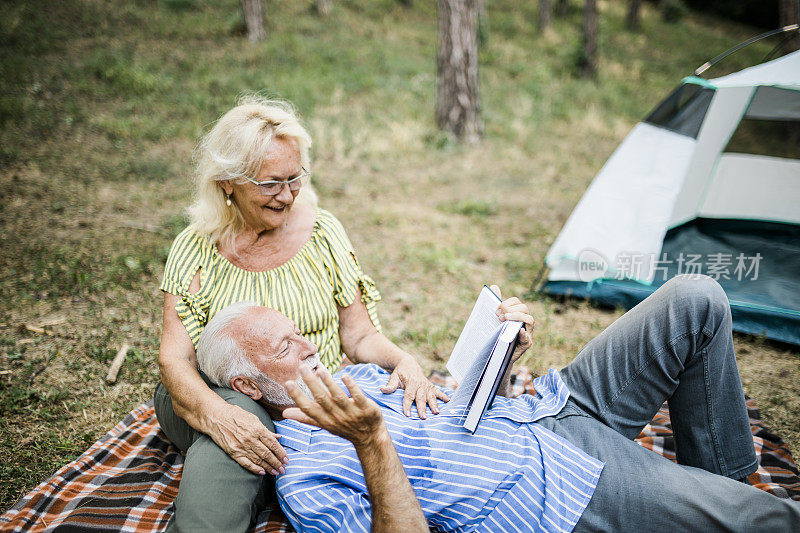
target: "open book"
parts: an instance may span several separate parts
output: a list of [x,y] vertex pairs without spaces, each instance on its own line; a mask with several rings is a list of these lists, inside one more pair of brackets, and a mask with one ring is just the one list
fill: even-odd
[[501,300],[485,285],[462,331],[446,366],[451,375],[458,381],[459,386],[447,406],[450,409],[466,406],[463,426],[474,433],[486,410],[494,399],[503,376],[508,368],[514,350],[516,346],[517,336],[524,323],[515,321],[501,321],[495,314]]

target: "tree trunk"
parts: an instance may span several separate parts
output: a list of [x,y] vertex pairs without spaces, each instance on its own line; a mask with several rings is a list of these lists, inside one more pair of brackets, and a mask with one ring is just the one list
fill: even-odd
[[412,7],[413,5],[413,0],[399,0],[399,1],[403,6],[408,7]]
[[659,9],[661,13],[662,19],[664,22],[671,23],[676,22],[680,17],[679,9],[681,5],[681,0],[659,0]]
[[332,9],[333,0],[316,0],[316,8],[317,14],[323,17],[327,17],[330,13]]
[[556,11],[556,17],[562,17],[566,16],[569,8],[569,0],[558,0]]
[[438,0],[437,96],[436,107],[436,120],[439,128],[452,133],[462,140],[470,144],[478,142],[483,131],[479,100],[478,81],[477,0]]
[[597,48],[598,18],[597,5],[596,0],[585,0],[584,16],[583,21],[583,44],[581,58],[579,66],[584,77],[592,77],[596,76],[597,70]]
[[[800,0],[780,0],[780,25],[783,27],[793,24],[800,23]],[[782,53],[787,54],[796,51],[800,48],[800,31],[795,30],[792,36],[785,36],[782,47]]]
[[263,41],[266,37],[266,32],[264,26],[264,21],[262,4],[261,0],[242,0],[242,8],[248,35],[248,39],[252,42]]
[[539,0],[538,20],[538,24],[540,31],[545,31],[550,24],[551,20],[551,0]]
[[626,27],[631,30],[636,30],[640,29],[640,10],[641,0],[629,0],[628,9],[626,17]]

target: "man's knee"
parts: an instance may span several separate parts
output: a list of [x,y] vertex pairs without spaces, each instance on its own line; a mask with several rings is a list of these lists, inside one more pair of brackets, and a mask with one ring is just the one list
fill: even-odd
[[254,517],[253,502],[265,478],[249,472],[231,458],[206,435],[201,435],[192,445],[187,452],[182,474],[178,495],[175,501],[174,531],[245,531]]
[[175,413],[172,403],[171,396],[160,381],[155,388],[153,400],[155,413],[160,426],[165,434],[172,443],[184,452],[190,447],[199,434],[184,420]]
[[[212,437],[199,433],[186,452],[179,492],[175,502],[175,516],[171,524],[171,531],[245,531],[255,515],[254,502],[262,492],[266,477],[253,474],[241,466],[213,441]],[[275,428],[265,408],[247,396],[231,389],[212,386],[212,390],[227,402],[255,415],[272,432]],[[221,499],[220,494],[226,495]]]
[[234,390],[228,388],[212,386],[212,389],[229,404],[238,406],[246,411],[256,415],[259,419],[270,431],[275,432],[274,425],[270,416],[264,407],[259,403],[246,395]]
[[717,281],[708,276],[700,274],[684,274],[673,277],[665,284],[672,288],[676,299],[686,304],[709,319],[723,320],[730,320],[730,306],[728,298],[724,290]]

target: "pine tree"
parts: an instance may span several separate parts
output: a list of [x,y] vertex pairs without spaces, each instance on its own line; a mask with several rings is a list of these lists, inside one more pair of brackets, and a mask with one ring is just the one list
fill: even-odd
[[436,121],[439,128],[452,133],[465,142],[472,144],[477,143],[483,133],[478,86],[478,11],[477,0],[438,0],[437,92],[436,107]]
[[263,41],[266,37],[266,32],[264,26],[263,8],[261,0],[242,0],[242,9],[243,15],[247,29],[248,39],[252,42]]

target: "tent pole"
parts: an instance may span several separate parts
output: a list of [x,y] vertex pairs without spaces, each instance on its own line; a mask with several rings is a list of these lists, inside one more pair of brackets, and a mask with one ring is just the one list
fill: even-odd
[[765,38],[781,33],[788,32],[797,31],[800,27],[798,24],[794,24],[770,31],[754,37],[742,42],[710,60],[695,70],[695,75],[698,76],[723,59],[747,46]]

